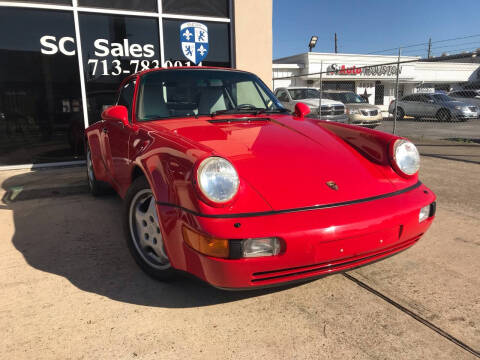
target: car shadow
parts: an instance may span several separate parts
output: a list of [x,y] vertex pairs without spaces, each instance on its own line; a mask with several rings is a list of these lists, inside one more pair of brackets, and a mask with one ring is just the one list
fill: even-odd
[[81,290],[101,295],[117,301],[148,306],[176,308],[198,307],[230,302],[264,295],[284,290],[301,284],[273,288],[244,291],[228,291],[217,289],[197,279],[184,275],[171,282],[160,282],[149,277],[139,269],[130,255],[126,246],[120,221],[122,210],[122,200],[114,194],[94,199],[87,191],[86,186],[77,184],[73,189],[68,187],[37,188],[29,190],[27,185],[20,190],[22,184],[29,184],[35,175],[34,171],[6,179],[1,185],[4,191],[2,208],[12,209],[15,232],[12,239],[13,246],[23,255],[26,262],[35,269],[66,278],[75,286]]

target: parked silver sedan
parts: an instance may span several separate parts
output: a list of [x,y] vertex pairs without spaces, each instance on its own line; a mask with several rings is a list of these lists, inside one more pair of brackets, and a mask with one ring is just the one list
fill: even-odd
[[[405,96],[398,102],[397,111],[397,119],[402,119],[406,116],[411,116],[416,119],[427,118],[435,118],[441,121],[467,121],[468,119],[479,118],[479,108],[454,99],[442,93],[432,93],[430,94],[414,94]],[[395,100],[390,103],[389,113],[394,114]]]
[[371,128],[374,128],[380,125],[383,118],[380,108],[374,105],[369,104],[366,99],[351,91],[337,90],[324,90],[323,95],[330,99],[342,102],[346,108],[346,112],[349,118],[349,123],[363,126]]

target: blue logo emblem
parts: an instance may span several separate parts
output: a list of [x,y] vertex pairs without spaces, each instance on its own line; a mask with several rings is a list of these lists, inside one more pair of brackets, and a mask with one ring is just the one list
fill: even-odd
[[206,58],[209,49],[208,36],[208,29],[206,25],[196,22],[187,22],[180,25],[180,39],[182,51],[185,57],[196,65],[197,65]]

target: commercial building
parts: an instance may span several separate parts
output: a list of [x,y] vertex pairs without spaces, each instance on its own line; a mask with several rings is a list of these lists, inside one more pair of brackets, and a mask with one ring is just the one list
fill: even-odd
[[267,84],[271,85],[272,29],[272,0],[26,0],[22,1],[0,1],[0,167],[71,164],[83,160],[83,132],[85,127],[99,120],[102,110],[115,102],[115,91],[122,79],[130,74],[146,68],[195,65],[229,67],[248,70],[258,74]]
[[[274,78],[273,87],[298,86],[320,87],[320,72],[322,72],[321,79],[323,89],[338,89],[354,91],[368,99],[369,103],[376,105],[386,112],[390,103],[394,98],[397,73],[397,56],[324,53],[310,52],[273,60],[273,73]],[[448,91],[465,87],[478,80],[480,72],[478,63],[445,62],[437,61],[433,62],[423,61],[418,57],[402,57],[399,69],[399,96],[417,92],[432,92],[438,90]]]

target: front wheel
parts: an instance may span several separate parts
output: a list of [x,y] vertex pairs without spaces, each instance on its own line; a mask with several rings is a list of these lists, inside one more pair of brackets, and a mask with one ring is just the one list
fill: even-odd
[[396,119],[398,120],[402,120],[404,118],[405,114],[404,110],[402,108],[398,107],[397,106],[397,110]]
[[451,116],[450,112],[446,109],[441,109],[437,112],[436,116],[437,120],[441,121],[442,122],[447,122],[451,120]]
[[156,208],[156,201],[148,182],[145,177],[139,177],[133,182],[128,191],[125,199],[124,210],[124,229],[128,247],[134,259],[144,272],[153,277],[160,280],[168,280],[173,277],[174,272],[164,246],[163,236]]

